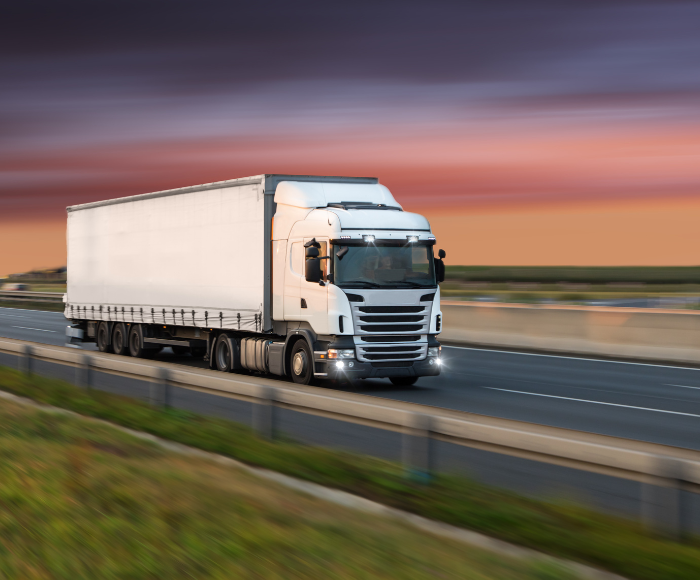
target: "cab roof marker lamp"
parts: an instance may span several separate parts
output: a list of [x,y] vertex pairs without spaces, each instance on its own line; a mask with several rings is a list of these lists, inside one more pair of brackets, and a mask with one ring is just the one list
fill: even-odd
[[340,239],[351,239],[351,236],[349,235],[340,235]]
[[430,241],[434,241],[437,239],[433,236],[429,236],[427,239]]
[[411,243],[415,243],[419,241],[419,236],[415,235],[410,235],[406,236],[408,242]]
[[363,235],[363,241],[366,243],[374,243],[375,239],[375,236],[373,235]]

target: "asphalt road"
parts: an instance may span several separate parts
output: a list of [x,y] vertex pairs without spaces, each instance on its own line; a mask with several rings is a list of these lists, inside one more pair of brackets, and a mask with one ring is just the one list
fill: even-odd
[[[350,387],[365,394],[493,416],[691,448],[700,448],[700,369],[635,363],[446,346],[443,350],[443,373],[438,377],[424,377],[412,388],[394,388],[388,380],[367,380]],[[57,345],[64,345],[66,320],[61,313],[0,308],[0,336]],[[187,357],[176,357],[167,349],[160,355],[164,360],[203,367],[203,362]]]
[[[394,388],[388,380],[367,380],[348,388],[370,395],[494,416],[697,449],[700,443],[700,369],[457,347],[444,347],[442,376],[420,379],[415,387]],[[631,514],[639,513],[640,486],[635,483],[436,442],[436,469],[466,473],[483,481],[529,494],[586,501],[606,510]],[[305,442],[343,448],[395,460],[400,458],[400,434],[280,410],[280,429]],[[0,336],[57,345],[64,345],[66,320],[61,313],[0,308]],[[249,403],[177,388],[173,402],[174,406],[248,423],[253,412]],[[147,398],[148,383],[98,373],[96,388],[136,397]],[[40,363],[38,371],[70,379],[74,371],[69,367]],[[192,366],[205,366],[201,360],[175,356],[168,348],[159,355],[164,360]],[[694,497],[692,512],[700,514],[700,498]],[[0,364],[13,364],[8,355],[0,355]],[[85,349],[96,350],[90,343]]]

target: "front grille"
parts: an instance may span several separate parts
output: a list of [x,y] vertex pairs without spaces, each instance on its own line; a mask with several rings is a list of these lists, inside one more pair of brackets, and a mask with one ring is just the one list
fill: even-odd
[[406,359],[417,360],[419,353],[389,353],[387,354],[365,354],[364,359],[371,361],[376,361],[378,360],[385,361],[388,359],[392,360],[397,359]]
[[364,342],[381,342],[385,343],[392,342],[412,342],[420,340],[420,336],[368,336],[364,335],[359,338]]
[[407,344],[399,345],[391,344],[379,346],[365,346],[359,343],[356,345],[358,360],[366,362],[382,361],[387,362],[392,361],[409,360],[413,361],[422,360],[427,356],[427,342],[422,344]]
[[[411,305],[394,305],[390,303],[386,305],[351,304],[356,334],[363,337],[367,334],[411,334],[426,335],[430,329],[430,316],[433,304],[424,302]],[[417,300],[419,296],[414,295],[413,299]]]
[[372,314],[383,314],[406,313],[414,313],[423,312],[426,308],[423,306],[363,306],[357,308],[360,312]]
[[384,352],[382,353],[393,352],[408,352],[417,351],[421,350],[422,346],[407,346],[406,345],[397,347],[391,346],[369,347],[362,347],[363,351],[367,353]]
[[370,323],[383,323],[406,322],[419,322],[423,320],[423,316],[417,315],[419,316],[362,316],[359,318],[361,322]]
[[365,332],[419,332],[423,327],[422,325],[397,324],[391,325],[374,324],[372,325],[364,325],[360,326],[360,329]]

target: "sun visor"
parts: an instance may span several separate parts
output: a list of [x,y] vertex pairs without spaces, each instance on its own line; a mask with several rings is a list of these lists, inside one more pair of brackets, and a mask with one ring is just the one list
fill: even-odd
[[302,208],[322,208],[332,203],[355,202],[364,202],[370,204],[382,204],[397,207],[401,207],[396,201],[389,190],[381,184],[360,184],[338,183],[310,182],[282,181],[277,186],[274,199],[276,203]]

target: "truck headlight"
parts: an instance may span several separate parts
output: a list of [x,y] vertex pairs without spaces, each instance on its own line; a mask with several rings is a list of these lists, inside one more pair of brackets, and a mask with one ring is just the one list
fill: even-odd
[[328,358],[332,359],[355,358],[355,349],[328,349]]
[[440,347],[429,347],[427,356],[430,357],[436,357],[440,356],[441,349],[441,345]]

